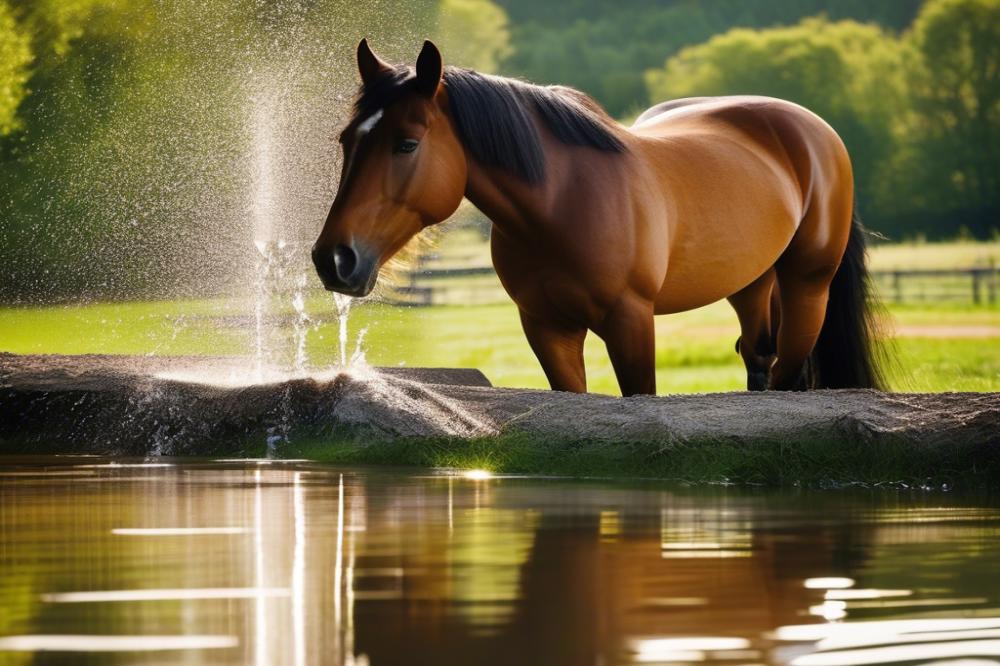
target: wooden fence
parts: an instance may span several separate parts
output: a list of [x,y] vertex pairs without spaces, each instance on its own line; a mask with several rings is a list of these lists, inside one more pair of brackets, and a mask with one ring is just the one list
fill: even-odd
[[986,304],[995,306],[1000,282],[1000,267],[977,267],[976,268],[958,269],[889,270],[873,271],[873,279],[882,298],[893,303],[920,302],[970,302],[977,305]]
[[[976,267],[961,269],[876,270],[872,272],[873,281],[881,298],[887,302],[902,303],[966,302],[978,305],[997,305],[1000,288],[1000,267]],[[403,273],[403,280],[386,295],[386,300],[393,304],[419,306],[457,304],[474,305],[502,302],[507,298],[491,266],[468,266],[470,267],[426,268]]]

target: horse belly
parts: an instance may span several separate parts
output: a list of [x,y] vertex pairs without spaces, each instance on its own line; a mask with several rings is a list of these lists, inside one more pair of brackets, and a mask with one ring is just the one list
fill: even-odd
[[668,266],[663,285],[655,302],[656,314],[680,312],[704,306],[734,294],[750,284],[773,266],[790,242],[798,227],[798,219],[778,205],[750,216],[734,215],[728,218],[704,219],[677,233],[671,246]]

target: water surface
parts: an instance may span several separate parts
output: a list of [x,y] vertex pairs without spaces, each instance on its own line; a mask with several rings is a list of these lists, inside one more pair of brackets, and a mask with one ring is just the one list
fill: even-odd
[[481,474],[329,467],[305,462],[125,460],[72,457],[20,458],[0,458],[0,664],[485,664],[770,663],[806,666],[1000,659],[1000,506],[995,498],[897,491],[764,492],[744,489],[504,477]]

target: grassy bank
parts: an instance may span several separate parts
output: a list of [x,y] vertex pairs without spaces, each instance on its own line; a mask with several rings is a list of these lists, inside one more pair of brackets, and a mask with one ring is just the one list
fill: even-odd
[[286,457],[302,457],[331,464],[358,465],[363,464],[484,470],[494,474],[518,474],[665,479],[690,483],[730,483],[785,487],[842,487],[848,485],[971,489],[993,487],[1000,477],[1000,458],[985,458],[982,451],[968,444],[930,449],[914,457],[912,444],[883,442],[877,446],[851,437],[832,440],[801,438],[794,441],[761,441],[752,447],[738,446],[722,439],[675,447],[622,441],[613,447],[582,442],[547,443],[519,435],[503,435],[493,438],[473,440],[395,440],[372,446],[327,438],[294,440]]

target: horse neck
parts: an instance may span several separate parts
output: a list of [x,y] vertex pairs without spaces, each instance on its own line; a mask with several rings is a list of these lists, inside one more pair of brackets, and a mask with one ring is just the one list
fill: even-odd
[[563,188],[572,182],[576,187],[573,162],[554,139],[546,137],[542,140],[546,161],[546,180],[537,184],[529,184],[517,176],[496,168],[486,167],[478,163],[467,153],[468,171],[465,196],[502,231],[509,234],[534,233],[553,219],[555,204]]

